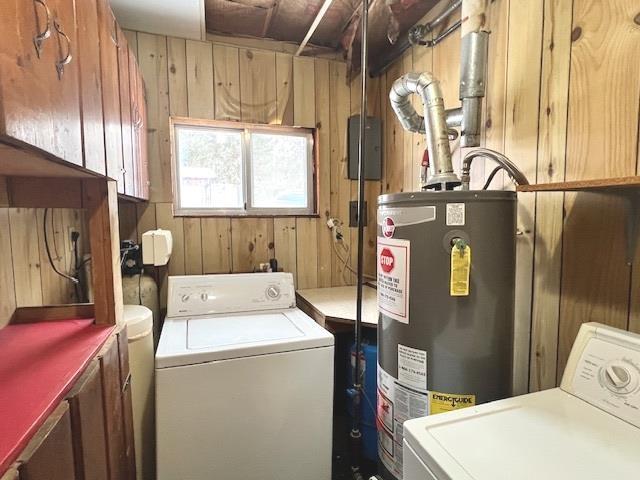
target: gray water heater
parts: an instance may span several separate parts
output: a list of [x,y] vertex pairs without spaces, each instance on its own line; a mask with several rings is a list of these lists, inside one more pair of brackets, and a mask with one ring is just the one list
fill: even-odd
[[399,193],[380,196],[378,204],[378,299],[380,314],[378,333],[378,406],[379,452],[385,479],[402,479],[402,423],[408,419],[442,412],[508,397],[511,393],[514,304],[516,210],[515,192],[483,190]]

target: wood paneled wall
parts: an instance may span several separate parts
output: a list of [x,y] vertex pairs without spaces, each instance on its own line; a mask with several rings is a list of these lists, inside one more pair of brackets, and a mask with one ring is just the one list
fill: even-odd
[[[346,63],[318,58],[295,57],[286,52],[207,41],[202,42],[136,32],[127,32],[130,45],[136,51],[146,84],[149,123],[150,203],[120,203],[121,238],[139,238],[142,232],[157,227],[171,230],[174,238],[174,250],[167,272],[161,272],[160,279],[163,285],[166,275],[241,272],[253,271],[259,264],[275,257],[283,269],[294,274],[299,289],[353,283],[354,277],[347,272],[333,249],[331,235],[326,223],[328,217],[336,217],[348,224],[348,202],[357,197],[357,184],[347,179],[347,122],[350,114],[359,112],[359,83],[348,84]],[[172,210],[169,123],[170,115],[249,122],[317,127],[319,142],[318,174],[319,182],[319,218],[269,218],[173,217]],[[369,273],[375,273],[375,205],[381,182],[367,182],[368,224],[366,235],[367,266]],[[371,91],[370,110],[374,115],[382,113],[381,84],[374,79]],[[343,225],[344,244],[352,249],[351,264],[356,265],[356,231]],[[264,41],[265,49],[277,44]],[[161,291],[161,303],[165,296]]]
[[[12,208],[0,207],[0,250],[4,258],[0,263],[0,329],[8,323],[16,307],[75,303],[79,300],[75,296],[73,283],[55,274],[49,263],[44,243],[44,208]],[[84,240],[86,229],[83,211],[71,209],[51,209],[48,214],[47,223],[47,236],[53,261],[61,272],[69,273],[74,264],[70,230],[80,231],[79,253],[80,259],[87,249]],[[0,200],[0,206],[5,203]]]
[[[521,167],[531,183],[627,176],[640,173],[638,141],[640,93],[640,6],[636,0],[493,0],[488,11],[490,38],[487,92],[485,101],[483,145],[506,154]],[[516,376],[516,392],[549,388],[559,384],[574,337],[583,322],[594,321],[640,332],[640,251],[631,267],[625,260],[625,210],[622,200],[606,195],[579,193],[519,194],[517,299],[516,310],[516,369],[523,374]],[[457,105],[460,37],[456,33],[434,48],[413,47],[382,77],[387,91],[394,79],[411,70],[434,72],[443,84],[447,109]],[[386,180],[383,191],[415,190],[423,143],[422,137],[403,132],[386,103]],[[480,187],[493,165],[474,164],[475,187]],[[493,188],[512,188],[503,178],[494,180]],[[448,1],[444,0],[432,12],[439,12]],[[459,164],[460,152],[456,148],[455,159]]]

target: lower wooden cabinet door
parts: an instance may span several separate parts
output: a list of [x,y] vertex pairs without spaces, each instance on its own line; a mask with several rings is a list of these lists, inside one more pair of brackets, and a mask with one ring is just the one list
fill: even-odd
[[62,402],[50,416],[32,439],[17,460],[20,480],[72,480],[76,478],[75,473],[70,416],[68,402]]
[[113,336],[104,346],[99,358],[103,392],[104,413],[109,480],[125,480],[129,479],[126,450],[126,440],[124,428],[124,423],[118,347],[117,338]]
[[118,335],[120,370],[122,390],[122,395],[123,415],[125,444],[128,478],[132,479],[136,479],[136,466],[133,415],[131,384],[131,376],[129,364],[128,345],[128,337],[126,327]]
[[99,364],[97,360],[92,362],[67,397],[70,409],[75,463],[76,480],[108,480],[108,470],[105,431],[103,392]]

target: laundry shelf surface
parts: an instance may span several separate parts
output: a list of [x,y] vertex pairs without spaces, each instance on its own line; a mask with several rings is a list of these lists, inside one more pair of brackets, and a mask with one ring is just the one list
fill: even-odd
[[93,319],[73,319],[61,321],[48,321],[9,325],[0,330],[0,473],[5,471],[37,430],[68,392],[115,328],[107,325],[95,325]]
[[[337,287],[306,289],[296,291],[297,306],[323,326],[353,325],[356,319],[356,301],[357,293],[356,286],[343,286]],[[378,321],[377,298],[376,289],[366,285],[363,288],[363,303],[362,318],[363,326],[377,328]]]

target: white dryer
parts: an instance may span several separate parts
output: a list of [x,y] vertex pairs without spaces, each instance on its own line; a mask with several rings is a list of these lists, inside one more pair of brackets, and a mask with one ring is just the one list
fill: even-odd
[[156,355],[157,480],[330,480],[331,473],[334,337],[296,307],[293,275],[286,273],[243,274],[169,277],[167,314]]
[[561,387],[437,415],[407,421],[404,425],[404,480],[603,480],[607,479],[632,480],[640,478],[640,336],[595,323],[583,324],[572,349],[562,382]]

